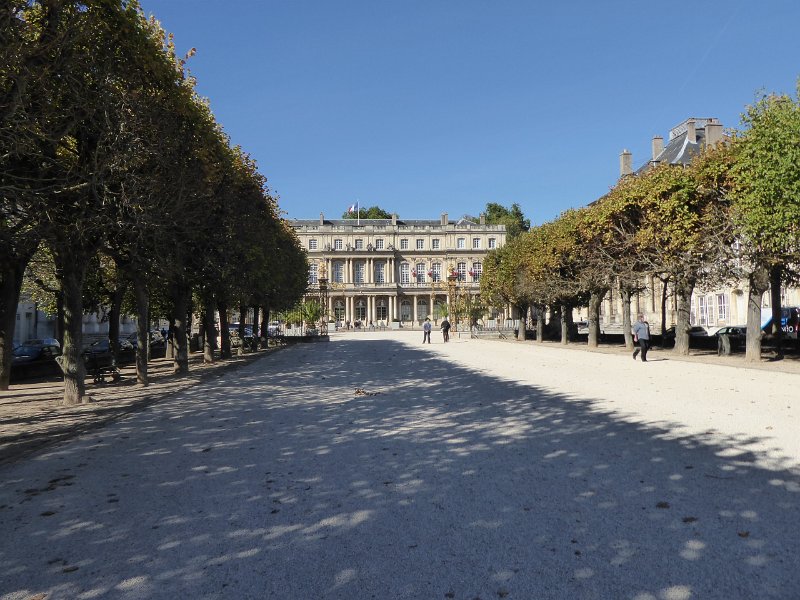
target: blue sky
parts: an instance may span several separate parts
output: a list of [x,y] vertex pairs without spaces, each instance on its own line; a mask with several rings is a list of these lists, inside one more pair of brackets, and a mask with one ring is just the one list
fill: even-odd
[[488,202],[518,203],[535,224],[550,221],[567,208],[583,206],[605,193],[618,177],[620,151],[630,149],[636,166],[650,158],[650,141],[689,117],[718,117],[726,128],[739,126],[739,116],[760,90],[795,94],[800,67],[800,3],[795,0],[705,0],[664,2],[576,0],[559,2],[451,0],[404,1],[141,0],[144,9],[174,33],[178,52],[198,48],[189,64],[201,94],[209,98],[215,115],[230,136],[256,159],[289,218],[339,217],[350,204],[377,205],[404,218],[436,218],[444,211],[452,217],[479,213]]

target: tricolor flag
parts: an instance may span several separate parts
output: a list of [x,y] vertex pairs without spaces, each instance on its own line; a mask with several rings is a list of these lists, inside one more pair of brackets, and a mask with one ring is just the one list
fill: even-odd
[[358,211],[358,203],[357,203],[348,207],[348,213],[354,213]]

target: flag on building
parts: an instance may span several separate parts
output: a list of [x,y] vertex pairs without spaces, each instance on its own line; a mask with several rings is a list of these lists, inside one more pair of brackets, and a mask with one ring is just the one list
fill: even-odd
[[358,211],[358,203],[357,203],[348,207],[348,213],[354,213]]

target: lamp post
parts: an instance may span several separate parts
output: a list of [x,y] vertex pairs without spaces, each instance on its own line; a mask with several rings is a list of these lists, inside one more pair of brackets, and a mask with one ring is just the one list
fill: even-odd
[[447,278],[448,286],[448,309],[450,313],[450,318],[452,322],[452,326],[457,329],[457,321],[458,319],[456,306],[457,298],[457,284],[458,276],[454,268],[451,266],[449,270]]
[[324,260],[323,259],[319,272],[318,282],[319,286],[319,299],[321,311],[320,335],[327,335],[328,333],[327,326],[328,328],[328,284],[327,273]]

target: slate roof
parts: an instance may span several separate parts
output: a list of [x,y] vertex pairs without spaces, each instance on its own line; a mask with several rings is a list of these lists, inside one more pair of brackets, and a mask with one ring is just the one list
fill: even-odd
[[654,162],[661,163],[688,165],[694,157],[700,153],[705,144],[705,124],[712,119],[695,119],[695,142],[689,142],[686,124],[688,119],[671,130],[669,139],[663,150],[655,160],[649,160],[635,170],[636,174],[640,174],[650,168]]
[[[421,227],[430,226],[440,227],[440,219],[429,220],[423,219],[402,219],[398,218],[396,224],[399,226]],[[322,224],[334,226],[350,226],[357,225],[358,221],[355,219],[324,219]],[[363,218],[359,220],[361,226],[369,225],[378,226],[392,226],[392,219],[365,219]],[[298,226],[316,226],[320,225],[319,219],[290,219],[290,224]],[[471,225],[476,226],[480,224],[464,218],[456,220],[448,220],[448,225],[465,226]]]

